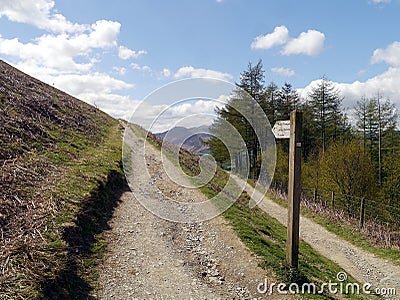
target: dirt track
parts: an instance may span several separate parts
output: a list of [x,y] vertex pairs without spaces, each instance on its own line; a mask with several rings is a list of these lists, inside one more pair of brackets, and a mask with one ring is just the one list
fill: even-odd
[[[123,194],[120,206],[116,209],[110,230],[107,234],[109,252],[99,270],[99,282],[100,288],[96,296],[102,299],[256,299],[261,298],[257,291],[258,284],[264,282],[265,277],[274,278],[258,266],[258,261],[243,244],[223,217],[218,217],[208,221],[197,223],[177,223],[161,219],[144,208],[138,200],[150,199],[158,202],[162,208],[164,195],[184,199],[190,202],[200,202],[208,199],[196,189],[183,188],[172,182],[163,171],[159,151],[149,145],[144,155],[139,138],[134,138],[132,147],[136,150],[132,155],[134,170],[132,174],[134,194],[129,192]],[[146,175],[140,157],[145,157],[150,177]],[[272,296],[268,299],[282,299],[277,296]],[[169,172],[175,170],[170,165]]]

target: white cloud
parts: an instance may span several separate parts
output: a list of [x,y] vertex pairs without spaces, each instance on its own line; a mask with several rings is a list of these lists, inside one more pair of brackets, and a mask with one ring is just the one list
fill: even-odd
[[371,59],[371,63],[374,64],[382,62],[385,62],[393,66],[400,66],[400,42],[396,41],[391,44],[385,49],[377,49],[375,50]]
[[142,55],[146,54],[148,53],[144,50],[135,51],[128,48],[124,46],[119,46],[118,53],[119,58],[124,59],[122,60],[127,60],[131,58],[137,58]]
[[357,75],[360,76],[364,76],[365,75],[367,71],[363,69],[359,71],[358,71]]
[[321,53],[324,48],[325,35],[319,31],[313,30],[309,30],[306,32],[302,32],[298,37],[291,40],[286,44],[281,53],[284,55],[298,54],[302,54],[311,56],[315,56]]
[[279,27],[275,27],[274,31],[271,33],[265,35],[261,35],[255,38],[251,45],[252,50],[253,49],[269,49],[275,46],[285,44],[289,39],[289,34],[288,29],[284,26],[277,26]]
[[107,113],[116,118],[120,118],[122,119],[129,120],[132,114],[141,101],[137,100],[132,100],[129,96],[125,96],[113,94],[106,94],[108,93],[103,94],[95,92],[93,93],[88,93],[82,94],[80,99],[83,99],[90,104],[95,106]]
[[[54,0],[17,0],[9,1],[1,0],[0,17],[5,16],[11,21],[29,24],[49,32],[37,37],[26,43],[22,42],[17,38],[12,39],[0,38],[0,52],[5,58],[10,57],[16,67],[27,73],[80,99],[96,106],[115,117],[128,118],[131,112],[130,107],[140,102],[132,100],[127,96],[119,95],[119,91],[133,88],[134,85],[115,78],[105,73],[91,71],[93,66],[100,61],[105,49],[118,49],[117,41],[121,26],[119,22],[104,20],[99,20],[92,24],[76,24],[69,21],[63,16],[54,12]],[[126,67],[115,67],[112,69],[122,75],[126,73]],[[127,47],[127,56],[132,56],[144,54],[143,50],[132,54]]]
[[275,27],[273,32],[265,35],[261,35],[255,38],[251,45],[251,49],[269,49],[280,45],[284,45],[284,46],[281,52],[282,55],[302,54],[304,55],[315,56],[321,53],[324,48],[325,36],[323,33],[316,30],[308,30],[307,32],[303,32],[296,38],[290,38],[288,29],[284,25]]
[[162,72],[163,76],[168,77],[172,76],[171,75],[171,71],[169,70],[170,69],[164,68]]
[[[196,101],[187,101],[175,104],[170,106],[165,104],[152,105],[144,102],[137,108],[133,116],[134,122],[153,132],[163,132],[177,126],[191,127],[205,125],[210,125],[215,117],[215,107],[222,105],[219,102],[211,100],[198,100]],[[224,96],[220,96],[222,97],[227,98]]]
[[55,86],[59,87],[63,90],[79,98],[83,94],[88,93],[92,93],[107,94],[113,91],[118,90],[133,88],[133,85],[120,80],[116,79],[112,77],[107,74],[101,73],[94,73],[85,75],[75,74],[71,74],[58,76],[53,78],[53,82],[55,83]]
[[62,33],[67,32],[81,32],[87,29],[87,25],[83,25],[70,22],[63,15],[52,12],[56,3],[52,0],[32,0],[28,1],[24,0],[11,0],[13,1],[3,0],[0,6],[0,17],[5,16],[10,20],[15,22],[31,24],[39,28],[54,32]]
[[372,0],[372,3],[377,4],[386,4],[391,2],[391,0]]
[[117,72],[121,75],[122,75],[122,76],[126,74],[127,70],[126,68],[122,67],[113,67],[113,71],[114,70]]
[[121,90],[133,88],[133,84],[130,84],[112,77],[107,74],[101,73],[93,73],[84,75],[72,74],[55,76],[47,80],[54,83],[54,86],[90,104],[95,106],[116,118],[128,119],[138,104],[140,102],[138,101],[131,100],[129,96],[118,95],[114,92]]
[[146,71],[150,72],[151,70],[151,68],[150,67],[146,65],[142,66],[136,63],[132,63],[130,64],[133,69],[136,70]]
[[274,67],[276,68],[271,68],[271,71],[280,75],[284,77],[291,77],[295,75],[295,71],[289,68],[285,68],[279,67],[280,68]]
[[174,74],[174,78],[178,79],[187,77],[192,78],[206,77],[224,80],[228,81],[232,79],[234,77],[230,74],[221,72],[213,70],[200,68],[195,68],[191,66],[184,66],[186,67],[182,67]]
[[[16,57],[26,62],[35,63],[39,66],[49,68],[57,69],[60,71],[76,71],[80,72],[90,70],[97,60],[88,56],[93,49],[103,49],[116,46],[118,36],[121,24],[116,22],[100,20],[90,26],[88,32],[72,35],[64,33],[56,35],[50,34],[43,35],[28,43],[21,43],[17,38],[11,39],[4,39],[0,37],[0,53],[6,55]],[[77,57],[87,61],[79,63],[75,61]]]
[[389,98],[399,106],[400,106],[400,99],[398,96],[400,93],[400,68],[391,67],[383,73],[369,79],[364,82],[356,81],[350,84],[344,83],[339,83],[339,88],[342,90],[345,97],[345,103],[353,106],[355,102],[363,96],[371,97],[376,96],[378,92],[386,98],[387,97]]
[[[351,83],[343,83],[337,82],[335,83],[344,97],[343,107],[352,109],[358,100],[360,100],[362,96],[373,97],[377,95],[378,91],[384,98],[388,98],[400,108],[400,99],[398,96],[400,93],[400,68],[390,67],[388,70],[363,82],[359,81],[355,81]],[[305,99],[312,88],[318,84],[320,80],[313,81],[303,89],[298,89],[299,95]]]

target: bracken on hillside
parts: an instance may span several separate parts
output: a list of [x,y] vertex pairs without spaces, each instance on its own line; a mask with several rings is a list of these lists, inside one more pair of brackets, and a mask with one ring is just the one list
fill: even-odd
[[[73,169],[77,162],[82,164],[85,160],[84,153],[100,147],[108,140],[112,130],[120,141],[120,129],[117,121],[94,107],[25,74],[0,60],[0,229],[0,295],[13,298],[22,297],[43,297],[43,282],[54,279],[65,266],[68,245],[62,238],[62,229],[76,219],[80,206],[72,208],[70,202],[83,203],[83,194],[92,192],[81,189],[73,191],[60,187],[60,183],[67,183],[70,177],[76,180],[75,171],[82,175],[81,182],[87,182],[87,186],[96,188],[100,181],[107,177],[108,168],[119,169],[112,162],[104,168],[103,178],[94,180],[98,174],[97,170],[89,170],[93,174],[87,176],[89,168]],[[71,211],[67,217],[63,215],[67,210]],[[118,149],[112,149],[117,154]],[[100,154],[96,159],[101,160]]]

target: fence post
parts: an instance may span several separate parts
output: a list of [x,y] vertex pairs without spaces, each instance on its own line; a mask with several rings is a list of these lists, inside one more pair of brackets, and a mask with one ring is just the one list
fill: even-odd
[[318,201],[317,200],[317,190],[318,189],[314,188],[314,197],[313,195],[314,199],[314,202]]
[[361,199],[360,216],[360,227],[363,228],[365,219],[365,198],[363,198]]
[[334,211],[335,205],[335,193],[336,192],[332,191],[331,196],[331,206]]

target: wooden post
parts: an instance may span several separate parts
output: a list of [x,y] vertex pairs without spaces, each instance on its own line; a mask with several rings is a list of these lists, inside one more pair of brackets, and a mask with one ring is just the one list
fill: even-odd
[[317,202],[317,190],[318,189],[314,188],[314,192],[313,196],[314,202]]
[[363,198],[361,199],[360,216],[360,228],[363,228],[364,224],[365,216],[365,198]]
[[331,206],[334,211],[335,205],[335,193],[336,192],[332,191],[331,196]]
[[298,266],[299,231],[300,211],[301,178],[301,161],[302,117],[302,113],[295,110],[290,114],[290,135],[289,158],[289,176],[288,199],[288,216],[286,257],[288,264],[292,267],[297,268]]

